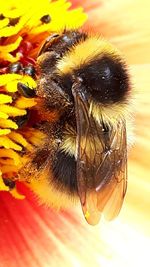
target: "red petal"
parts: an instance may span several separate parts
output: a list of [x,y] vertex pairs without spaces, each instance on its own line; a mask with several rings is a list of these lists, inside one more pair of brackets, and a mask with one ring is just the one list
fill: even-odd
[[55,257],[59,255],[58,259],[63,258],[63,250],[65,250],[63,243],[60,243],[68,236],[68,231],[67,226],[65,229],[65,222],[62,213],[56,213],[50,209],[44,207],[40,207],[34,200],[34,196],[23,186],[21,191],[26,195],[26,200],[17,200],[11,197],[11,195],[7,193],[0,193],[0,227],[1,231],[0,238],[0,262],[5,266],[17,267],[28,266],[32,267],[39,266],[46,266],[46,264],[50,264],[54,261]]
[[[103,242],[101,240],[101,245],[91,253],[86,253],[89,249],[89,245],[94,248],[96,246],[97,240],[90,235],[86,230],[89,230],[87,225],[83,226],[77,218],[73,213],[63,212],[56,213],[50,209],[38,206],[31,192],[23,186],[20,191],[26,195],[26,199],[21,201],[13,198],[9,194],[5,193],[0,194],[1,205],[0,210],[0,227],[1,231],[0,238],[0,266],[5,267],[9,266],[14,267],[27,267],[25,266],[34,267],[47,267],[66,266],[70,267],[75,266],[87,266],[90,261],[97,267],[97,257],[100,253]],[[82,222],[84,222],[83,217],[81,217]],[[91,254],[94,257],[91,259]]]

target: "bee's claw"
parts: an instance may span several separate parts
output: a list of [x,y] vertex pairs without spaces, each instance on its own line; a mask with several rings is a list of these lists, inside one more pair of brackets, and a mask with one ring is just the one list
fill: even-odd
[[23,96],[27,98],[31,98],[35,97],[35,90],[30,88],[30,87],[20,82],[18,82],[17,87],[19,93]]

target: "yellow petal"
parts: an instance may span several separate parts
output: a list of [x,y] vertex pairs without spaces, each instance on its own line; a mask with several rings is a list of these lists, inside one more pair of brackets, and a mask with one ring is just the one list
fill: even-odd
[[2,135],[6,135],[10,133],[12,131],[8,129],[0,129],[0,137]]
[[2,19],[4,20],[0,20],[0,29],[7,26],[9,23],[9,19],[7,18]]
[[35,106],[37,104],[35,99],[28,99],[24,97],[21,97],[16,101],[15,106],[16,107],[20,109],[25,109]]
[[11,62],[12,63],[18,61],[20,59],[20,55],[18,54],[15,56],[14,56],[9,53],[5,53],[5,52],[2,54],[0,54],[0,58],[2,59],[5,58],[5,60]]
[[8,136],[2,137],[4,136],[0,136],[0,147],[3,147],[9,149],[13,149],[17,151],[21,151],[22,149],[22,147],[18,145],[7,137]]
[[17,166],[9,165],[3,165],[2,167],[1,165],[1,170],[3,174],[10,173],[14,173],[15,171],[15,174],[18,170],[18,167]]
[[17,86],[18,80],[13,80],[15,81],[8,82],[5,87],[6,91],[11,92],[12,92],[12,93],[17,91]]
[[21,110],[15,107],[7,105],[0,105],[0,112],[2,112],[8,114],[10,116],[18,116],[25,115],[26,114],[26,110]]
[[21,79],[23,77],[21,75],[17,74],[2,74],[4,75],[0,75],[0,86],[3,86],[12,81]]
[[18,127],[18,125],[16,123],[9,119],[5,120],[7,119],[1,119],[0,117],[0,127],[4,128],[8,128],[17,129]]
[[21,157],[16,153],[18,152],[13,151],[15,150],[9,149],[0,148],[0,158],[10,158],[14,160],[14,164],[17,165],[19,165],[21,162]]
[[12,52],[13,51],[17,49],[20,44],[22,40],[22,38],[23,37],[19,36],[16,41],[12,44],[11,44],[0,46],[0,53]]
[[7,95],[1,94],[0,95],[0,104],[11,103],[12,103],[12,97]]
[[0,118],[7,119],[8,117],[8,115],[2,112],[0,112]]
[[36,84],[37,85],[35,80],[31,77],[26,75],[25,75],[21,77],[21,82],[27,85],[32,89],[36,88]]
[[13,131],[14,132],[11,132],[8,136],[9,138],[18,143],[25,147],[28,145],[26,144],[28,144],[26,140],[22,135],[18,133]]

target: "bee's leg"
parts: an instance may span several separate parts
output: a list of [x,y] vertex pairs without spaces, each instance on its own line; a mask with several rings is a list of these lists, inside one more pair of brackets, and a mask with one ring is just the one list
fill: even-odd
[[24,199],[25,197],[25,196],[18,192],[17,188],[16,187],[16,182],[12,180],[9,178],[3,178],[3,181],[6,186],[7,186],[10,193],[14,198],[20,199]]
[[10,190],[14,189],[16,185],[15,183],[16,182],[8,178],[3,178],[3,181],[4,183],[9,189]]
[[22,73],[23,69],[23,68],[22,64],[18,61],[19,62],[11,63],[8,67],[8,72],[11,73]]
[[28,75],[34,78],[35,78],[36,74],[36,72],[35,68],[32,64],[28,64],[28,65],[24,67],[23,71],[25,75]]
[[23,116],[19,116],[15,117],[14,122],[15,120],[15,122],[18,126],[19,129],[25,126],[29,120],[30,116],[30,111],[27,111],[27,114]]
[[31,98],[35,97],[36,94],[34,89],[32,89],[28,86],[20,82],[18,82],[17,87],[19,93],[23,96],[27,98]]

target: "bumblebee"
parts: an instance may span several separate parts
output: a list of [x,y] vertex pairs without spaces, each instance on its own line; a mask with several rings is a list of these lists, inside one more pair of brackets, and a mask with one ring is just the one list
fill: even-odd
[[131,90],[129,77],[126,65],[119,52],[110,44],[102,38],[85,33],[81,31],[69,31],[65,30],[60,34],[53,34],[46,39],[39,52],[37,59],[37,87],[35,91],[20,82],[18,85],[18,91],[26,97],[35,97],[38,101],[32,116],[33,126],[44,133],[42,143],[37,146],[34,151],[27,156],[28,159],[20,174],[42,201],[48,205],[52,205],[59,208],[66,206],[66,203],[72,203],[80,199],[81,204],[84,216],[89,224],[94,225],[98,223],[102,214],[109,220],[115,218],[118,214],[121,208],[127,188],[127,144],[126,125],[128,121],[130,92]]

